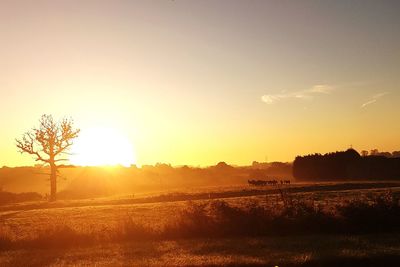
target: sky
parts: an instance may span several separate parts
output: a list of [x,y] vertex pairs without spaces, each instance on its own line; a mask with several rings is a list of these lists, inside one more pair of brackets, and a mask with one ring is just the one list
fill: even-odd
[[[103,127],[116,130],[132,143],[137,165],[161,162],[177,165],[207,166],[222,161],[232,164],[245,165],[255,161],[292,161],[296,155],[344,150],[351,146],[358,150],[370,150],[376,148],[382,151],[400,150],[400,104],[400,1],[185,1],[180,0],[140,1],[4,1],[0,1],[0,165],[14,166],[35,164],[30,156],[18,153],[14,140],[35,125],[42,114],[51,114],[56,118],[71,117],[82,132]],[[116,141],[103,139],[104,144],[111,145]]]

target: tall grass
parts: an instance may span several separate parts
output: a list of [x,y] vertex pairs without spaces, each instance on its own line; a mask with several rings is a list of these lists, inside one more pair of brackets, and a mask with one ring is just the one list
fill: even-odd
[[156,223],[151,225],[136,221],[134,217],[128,215],[117,227],[103,231],[91,232],[79,232],[61,224],[52,226],[27,239],[20,240],[10,237],[5,229],[0,229],[0,249],[6,249],[22,247],[52,247],[59,246],[64,247],[91,244],[105,242],[117,242],[131,240],[161,240],[206,237],[210,238],[223,237],[248,236],[294,235],[315,234],[377,233],[400,230],[400,210],[399,199],[389,191],[377,196],[371,197],[366,201],[356,200],[345,202],[331,210],[326,210],[322,205],[317,205],[312,201],[301,201],[282,191],[278,202],[267,204],[255,201],[249,201],[239,206],[234,206],[220,200],[211,200],[207,202],[188,202],[185,208],[178,212],[161,225]]

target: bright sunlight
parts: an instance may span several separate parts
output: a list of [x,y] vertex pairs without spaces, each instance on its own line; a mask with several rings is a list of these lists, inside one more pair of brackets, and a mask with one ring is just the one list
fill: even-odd
[[118,165],[129,166],[136,162],[135,155],[132,143],[128,138],[115,129],[111,128],[97,127],[99,128],[90,128],[82,131],[72,147],[71,151],[70,162],[75,165],[86,166],[95,166],[104,165],[109,166]]

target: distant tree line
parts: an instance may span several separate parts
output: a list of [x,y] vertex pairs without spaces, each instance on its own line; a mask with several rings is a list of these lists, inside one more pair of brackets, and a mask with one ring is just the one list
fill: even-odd
[[377,150],[379,149],[373,149],[369,152],[365,150],[362,150],[361,152],[361,156],[365,157],[369,155],[372,156],[383,156],[389,158],[400,158],[400,151],[386,152],[381,152]]
[[[102,167],[84,167],[58,164],[59,173],[57,199],[73,199],[99,197],[120,194],[130,194],[140,192],[175,190],[190,187],[216,186],[247,185],[249,179],[262,180],[278,179],[276,180],[292,179],[292,163],[271,162],[267,163],[255,163],[248,166],[237,166],[228,164],[224,162],[220,162],[215,165],[206,167],[182,166],[174,166],[160,162],[153,165],[145,165],[138,167],[134,165],[127,167],[121,166],[113,168],[112,171],[106,170]],[[0,189],[2,185],[5,191],[17,193],[33,191],[38,192],[44,196],[48,191],[49,184],[48,177],[50,166],[39,165],[35,167],[6,167],[0,168]]]
[[319,181],[342,180],[400,180],[400,152],[395,152],[391,153],[387,152],[380,153],[376,150],[372,150],[370,154],[363,151],[361,156],[355,149],[348,149],[347,151],[335,152],[322,155],[320,154],[315,154],[303,156],[297,156],[293,164],[293,176],[298,180],[317,180]]

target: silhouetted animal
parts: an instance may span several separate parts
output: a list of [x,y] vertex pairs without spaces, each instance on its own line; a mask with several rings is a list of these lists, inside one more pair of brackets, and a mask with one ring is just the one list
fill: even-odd
[[279,183],[278,182],[277,180],[266,180],[268,181],[260,180],[248,180],[248,184],[252,186],[263,186],[270,185],[275,186]]
[[252,186],[263,186],[267,185],[267,181],[259,180],[248,180],[248,184]]

